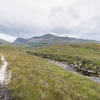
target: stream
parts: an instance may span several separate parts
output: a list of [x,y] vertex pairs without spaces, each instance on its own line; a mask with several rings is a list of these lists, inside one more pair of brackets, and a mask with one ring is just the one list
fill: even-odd
[[71,72],[73,72],[80,75],[84,76],[96,82],[100,83],[100,78],[95,76],[86,76],[79,72],[75,71],[75,69],[74,69],[67,64],[66,63],[53,60],[49,59],[45,59],[45,60],[58,66],[62,68]]

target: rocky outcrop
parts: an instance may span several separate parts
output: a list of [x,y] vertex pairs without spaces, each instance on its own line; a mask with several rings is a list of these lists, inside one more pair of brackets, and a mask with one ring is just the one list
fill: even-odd
[[85,75],[90,76],[95,76],[100,77],[100,72],[99,71],[95,71],[89,68],[87,64],[85,64],[85,65],[81,62],[77,63],[71,64],[70,65],[74,70],[79,72]]

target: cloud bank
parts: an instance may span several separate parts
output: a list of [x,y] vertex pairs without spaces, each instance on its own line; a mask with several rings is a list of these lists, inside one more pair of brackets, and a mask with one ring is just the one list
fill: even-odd
[[100,6],[100,0],[0,0],[0,32],[6,34],[7,34],[18,37],[25,37],[27,38],[33,36],[40,35],[48,33],[52,33],[60,35],[70,36],[71,37],[82,38],[91,39],[100,40],[100,10],[99,12]]
[[0,39],[1,39],[5,40],[9,42],[14,42],[12,41],[16,40],[16,37],[5,34],[0,33]]

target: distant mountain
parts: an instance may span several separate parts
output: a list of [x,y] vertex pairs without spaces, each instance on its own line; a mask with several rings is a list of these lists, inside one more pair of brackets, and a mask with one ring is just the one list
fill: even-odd
[[7,45],[12,44],[4,40],[0,39],[0,45]]
[[62,37],[50,34],[46,34],[46,35],[35,37],[29,38],[31,39],[17,38],[14,42],[14,44],[25,44],[37,47],[44,46],[46,46],[58,44],[65,44],[80,43],[82,44],[87,43],[100,43],[99,41],[91,40],[78,39],[74,38],[66,37]]

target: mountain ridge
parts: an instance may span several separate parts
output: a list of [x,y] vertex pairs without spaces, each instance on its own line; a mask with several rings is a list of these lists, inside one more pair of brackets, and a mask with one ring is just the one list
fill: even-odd
[[17,44],[26,44],[31,45],[36,44],[40,45],[41,44],[43,46],[53,45],[58,44],[66,44],[79,43],[83,44],[90,43],[100,43],[100,41],[93,40],[83,39],[79,39],[68,37],[63,37],[55,35],[50,34],[46,34],[41,36],[32,37],[28,39],[20,38],[18,38],[12,43]]

